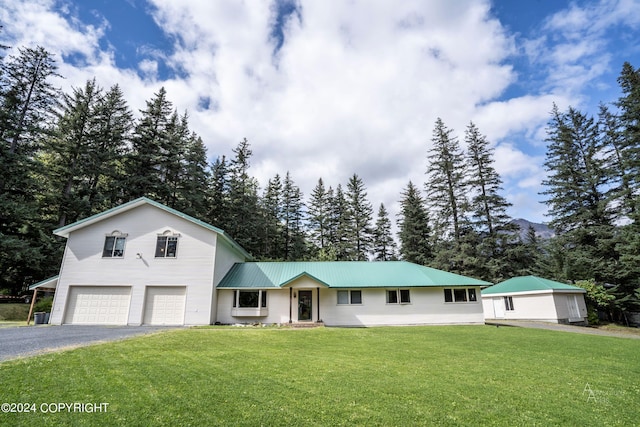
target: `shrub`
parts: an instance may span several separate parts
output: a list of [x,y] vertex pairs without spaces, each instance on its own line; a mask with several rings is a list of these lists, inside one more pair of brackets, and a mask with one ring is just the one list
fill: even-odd
[[34,306],[34,312],[50,312],[52,307],[53,299],[52,297],[47,297],[38,301]]

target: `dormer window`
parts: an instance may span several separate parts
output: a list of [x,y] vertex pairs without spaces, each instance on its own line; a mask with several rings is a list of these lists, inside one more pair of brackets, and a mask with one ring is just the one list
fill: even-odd
[[115,230],[109,235],[105,236],[105,240],[102,254],[103,258],[122,258],[124,254],[125,243],[127,235]]
[[157,240],[155,255],[156,258],[175,258],[177,251],[177,246],[179,234],[174,233],[169,230],[162,234],[163,235],[158,235]]

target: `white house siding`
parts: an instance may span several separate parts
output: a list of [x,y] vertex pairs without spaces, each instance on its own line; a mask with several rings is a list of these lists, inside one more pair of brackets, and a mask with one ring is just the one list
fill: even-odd
[[[368,326],[391,325],[436,324],[480,324],[484,322],[481,302],[455,303],[445,303],[443,288],[410,288],[411,304],[386,304],[386,289],[362,289],[362,304],[354,305],[337,305],[337,289],[323,287],[308,278],[302,278],[290,285],[295,296],[301,290],[312,290],[312,321],[322,320],[327,326]],[[268,316],[259,317],[242,317],[232,316],[233,290],[221,288],[218,292],[218,321],[225,324],[246,323],[282,324],[289,323],[290,292],[289,287],[267,290]],[[292,299],[291,310],[291,321],[297,323],[298,308],[297,297]],[[320,291],[320,308],[318,314],[318,287]],[[476,287],[476,294],[480,296],[480,289]]]
[[[386,289],[362,289],[362,304],[350,305],[337,304],[337,289],[321,289],[320,295],[321,301],[320,315],[326,325],[331,326],[371,326],[394,325],[447,324],[480,324],[484,322],[481,301],[461,303],[444,303],[444,288],[409,288],[411,302],[407,304],[386,304]],[[476,295],[480,295],[480,289],[476,288]]]
[[[69,286],[131,286],[131,302],[127,323],[137,325],[143,322],[145,291],[146,286],[186,286],[186,301],[184,321],[187,325],[209,324],[211,317],[211,303],[213,296],[214,259],[217,234],[186,220],[150,205],[145,204],[70,232],[61,269],[51,319],[52,324],[62,324]],[[157,236],[168,230],[180,234],[176,258],[154,258]],[[116,230],[127,235],[123,258],[103,258],[102,253],[105,237]]]
[[222,239],[218,238],[216,247],[214,260],[215,268],[213,272],[213,277],[211,301],[211,309],[209,323],[214,325],[218,320],[218,292],[216,291],[216,287],[233,266],[237,262],[242,262],[246,259],[238,253],[232,246]]

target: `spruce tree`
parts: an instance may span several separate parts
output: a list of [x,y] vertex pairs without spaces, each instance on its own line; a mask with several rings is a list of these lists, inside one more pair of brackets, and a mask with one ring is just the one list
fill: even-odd
[[335,254],[336,260],[340,261],[353,260],[354,256],[351,234],[352,221],[351,216],[351,209],[340,184],[339,183],[333,195],[330,199],[331,207],[331,215],[330,224],[331,235],[330,239],[331,247],[331,253]]
[[229,220],[226,231],[243,247],[251,253],[260,254],[259,231],[261,227],[261,218],[259,206],[258,188],[259,188],[257,180],[249,175],[250,161],[252,154],[248,140],[244,138],[233,151],[235,157],[231,160],[230,169],[228,211]]
[[162,87],[152,99],[146,102],[146,109],[141,111],[142,116],[135,126],[132,138],[132,149],[127,159],[125,166],[128,181],[126,191],[126,197],[130,199],[146,196],[165,204],[172,204],[171,189],[166,180],[168,171],[167,167],[171,158],[175,155],[174,144],[171,139],[173,128],[176,124],[176,117],[173,113],[173,104],[168,100],[166,90]]
[[466,183],[466,166],[463,153],[459,145],[458,138],[452,135],[452,130],[448,129],[440,118],[437,118],[432,139],[433,146],[428,156],[429,164],[427,173],[428,179],[426,186],[427,199],[433,212],[436,235],[440,238],[451,238],[455,241],[459,241],[468,224],[467,215],[468,207]]
[[374,230],[373,233],[373,256],[375,261],[388,261],[396,259],[396,244],[392,234],[392,225],[387,211],[384,205],[381,202],[378,212]]
[[502,189],[502,181],[494,166],[493,150],[485,136],[481,134],[476,126],[471,122],[465,131],[465,141],[467,145],[467,152],[466,157],[468,168],[468,187],[473,192],[470,205],[476,229],[482,233],[486,233],[493,239],[499,231],[504,231],[511,220],[506,211],[511,205],[499,194]]
[[401,193],[402,197],[400,201],[400,209],[398,221],[398,236],[400,243],[400,255],[403,260],[423,265],[428,265],[433,258],[433,252],[431,244],[432,238],[428,212],[423,198],[418,188],[410,181],[405,190]]
[[40,46],[36,48],[19,48],[18,55],[3,58],[0,75],[0,171],[0,237],[0,288],[6,288],[15,294],[28,285],[55,272],[60,254],[61,245],[57,244],[47,229],[48,224],[41,216],[39,203],[43,190],[41,180],[37,179],[41,174],[41,164],[35,160],[40,144],[47,132],[55,112],[55,106],[59,92],[50,82],[53,77],[58,76],[55,61],[52,55]]
[[346,198],[349,206],[350,220],[348,231],[348,238],[352,247],[351,251],[353,260],[367,260],[371,245],[372,233],[371,224],[373,212],[373,208],[368,200],[365,186],[361,178],[355,174],[348,180]]
[[330,218],[330,197],[329,192],[325,187],[322,178],[320,178],[312,191],[310,200],[307,206],[307,221],[309,232],[310,240],[312,244],[318,251],[326,249],[329,244],[330,234],[329,224]]
[[625,62],[618,80],[619,85],[623,94],[616,103],[620,112],[619,117],[622,135],[620,143],[617,147],[619,159],[619,168],[623,185],[623,200],[630,217],[636,222],[640,222],[640,102],[640,69],[635,69],[630,63]]
[[209,208],[206,217],[208,222],[226,231],[230,230],[229,207],[229,188],[230,176],[229,165],[224,155],[215,159],[210,168],[210,175],[209,189],[207,193]]
[[264,217],[262,230],[262,246],[261,255],[263,259],[280,260],[284,258],[283,219],[283,200],[282,202],[283,194],[282,182],[279,174],[276,174],[273,178],[269,180],[261,201],[262,210]]
[[284,259],[293,261],[304,259],[306,252],[306,243],[303,222],[304,215],[303,208],[303,195],[298,186],[296,186],[288,171],[283,184],[282,199],[283,226],[284,238]]

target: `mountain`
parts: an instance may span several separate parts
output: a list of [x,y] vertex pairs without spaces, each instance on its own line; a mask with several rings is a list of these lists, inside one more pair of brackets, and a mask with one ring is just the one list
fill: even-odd
[[511,221],[511,223],[516,225],[520,227],[520,236],[524,241],[528,232],[530,225],[534,230],[537,237],[542,240],[547,240],[552,238],[556,235],[554,231],[549,227],[545,224],[531,222],[525,219],[519,218]]

